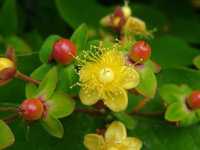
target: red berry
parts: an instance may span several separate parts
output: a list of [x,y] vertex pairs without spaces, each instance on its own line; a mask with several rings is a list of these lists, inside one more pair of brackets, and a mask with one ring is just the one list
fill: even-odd
[[199,109],[200,107],[200,91],[193,91],[187,99],[187,103],[190,108],[193,109]]
[[43,102],[39,99],[27,99],[25,100],[24,100],[20,106],[20,112],[22,116],[25,120],[31,121],[38,120],[43,116],[44,112],[44,106]]
[[151,54],[151,48],[149,44],[144,41],[139,41],[135,43],[132,48],[130,52],[129,53],[129,57],[130,57],[132,61],[137,62],[144,62],[149,59],[149,58]]
[[70,41],[70,40],[62,38],[62,39],[59,40],[54,44],[53,49],[53,58],[58,62],[62,64],[69,64],[73,59],[76,55],[76,48],[75,44]]

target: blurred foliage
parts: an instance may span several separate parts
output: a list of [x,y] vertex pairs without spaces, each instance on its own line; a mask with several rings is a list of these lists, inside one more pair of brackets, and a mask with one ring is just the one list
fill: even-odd
[[[10,46],[16,48],[19,69],[25,73],[29,74],[40,65],[37,51],[39,50],[43,41],[48,35],[53,34],[63,36],[69,38],[74,29],[78,27],[81,23],[86,23],[91,31],[91,35],[98,36],[99,20],[113,9],[115,5],[123,4],[123,1],[107,0],[27,0],[0,0],[0,54],[4,54],[5,47]],[[191,0],[135,0],[130,3],[134,15],[145,20],[149,29],[156,28],[155,38],[151,42],[153,49],[152,58],[161,65],[162,70],[158,77],[158,85],[159,87],[166,83],[182,84],[183,83],[187,84],[193,89],[200,89],[200,73],[193,65],[193,60],[195,56],[199,55],[200,43],[200,8],[194,6]],[[62,120],[65,131],[64,139],[57,139],[52,137],[45,132],[37,122],[30,127],[25,125],[19,120],[12,124],[11,128],[16,136],[16,143],[7,150],[20,150],[24,149],[35,150],[65,150],[66,146],[70,150],[80,150],[84,149],[82,142],[85,134],[92,132],[97,128],[103,127],[105,122],[104,117],[91,117],[85,114],[74,114],[69,117]],[[137,123],[135,128],[129,130],[128,134],[136,136],[144,141],[143,150],[175,150],[179,149],[186,150],[200,150],[199,138],[200,134],[200,128],[199,124],[190,127],[178,128],[164,122],[162,118],[155,118],[151,119],[140,117],[136,117]],[[19,103],[25,98],[25,84],[16,79],[4,87],[0,87],[0,103],[8,102]],[[157,95],[148,105],[150,111],[154,111],[155,107],[160,108],[162,107],[160,103],[161,99],[159,95]],[[194,63],[199,69],[199,60],[195,60]],[[129,105],[136,105],[134,101]],[[121,118],[118,113],[117,117]]]

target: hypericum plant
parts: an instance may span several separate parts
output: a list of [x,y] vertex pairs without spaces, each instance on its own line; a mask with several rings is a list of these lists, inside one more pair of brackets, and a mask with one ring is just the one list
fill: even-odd
[[[88,150],[141,150],[143,141],[132,137],[127,137],[127,133],[126,128],[130,130],[135,129],[135,119],[130,115],[141,115],[145,116],[164,115],[166,122],[178,124],[181,126],[187,126],[196,123],[200,121],[200,94],[199,90],[194,90],[185,85],[179,86],[172,84],[157,86],[157,81],[156,74],[160,72],[161,68],[158,64],[151,59],[151,54],[155,53],[151,45],[152,33],[148,31],[145,22],[135,16],[132,16],[132,12],[127,3],[124,7],[117,6],[113,13],[109,14],[100,21],[103,26],[113,29],[112,39],[119,38],[116,40],[108,40],[107,35],[101,39],[88,38],[88,27],[84,24],[80,25],[75,31],[69,39],[56,35],[50,35],[44,42],[39,50],[40,66],[37,68],[28,76],[19,71],[17,58],[13,48],[8,48],[5,56],[0,58],[0,85],[5,85],[14,78],[17,78],[26,81],[25,90],[25,97],[20,104],[15,105],[0,107],[0,111],[5,112],[10,112],[12,116],[7,116],[0,120],[0,145],[0,149],[4,149],[13,143],[15,138],[7,124],[17,119],[21,119],[25,125],[30,126],[36,122],[40,123],[49,134],[58,138],[62,138],[64,134],[64,129],[60,119],[77,112],[86,113],[92,116],[97,115],[101,115],[105,123],[110,124],[107,129],[97,129],[97,133],[85,135],[83,143]],[[148,112],[148,107],[147,102],[160,96],[164,100],[159,102],[163,104],[162,112],[158,113],[154,112]],[[157,87],[159,87],[159,94],[157,94]]]

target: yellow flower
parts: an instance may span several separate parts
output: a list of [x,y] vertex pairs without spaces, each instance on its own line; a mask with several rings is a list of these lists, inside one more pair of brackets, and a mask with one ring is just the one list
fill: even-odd
[[124,125],[120,122],[118,121],[114,121],[108,128],[105,133],[105,134],[104,138],[102,135],[94,134],[89,134],[84,137],[84,143],[85,147],[89,150],[140,150],[142,146],[142,142],[138,139],[134,137],[127,137],[126,129]]
[[95,104],[98,100],[102,100],[106,106],[110,108],[111,110],[116,112],[121,111],[126,109],[128,103],[128,99],[126,89],[130,89],[135,87],[138,85],[139,81],[139,76],[138,74],[132,66],[127,66],[123,54],[119,50],[118,52],[117,47],[113,46],[112,48],[105,50],[99,50],[103,53],[99,55],[101,56],[94,56],[92,57],[93,61],[87,61],[82,67],[79,72],[81,85],[81,89],[79,95],[81,100],[83,104],[87,105],[91,105]]
[[7,58],[1,57],[0,60],[0,71],[1,71],[8,68],[14,68],[15,66],[15,65],[11,60]]
[[129,17],[124,26],[123,27],[123,32],[126,33],[138,35],[136,34],[142,34],[146,35],[150,34],[147,29],[146,26],[145,22],[142,20],[138,18],[134,17]]

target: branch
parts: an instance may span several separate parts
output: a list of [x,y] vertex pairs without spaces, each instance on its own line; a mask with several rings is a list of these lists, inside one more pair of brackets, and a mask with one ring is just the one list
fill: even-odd
[[83,109],[77,108],[79,109],[75,109],[75,112],[82,113],[86,113],[87,114],[96,116],[97,115],[102,115],[106,112],[104,110],[92,109]]
[[140,111],[141,109],[145,107],[145,106],[149,100],[150,99],[146,97],[140,101],[137,106],[133,109],[133,113],[136,112],[136,113]]
[[0,107],[0,112],[17,112],[17,108],[13,107]]
[[15,113],[9,116],[4,118],[3,121],[7,123],[7,124],[11,123],[17,119],[19,115],[18,113]]
[[132,112],[128,114],[133,115],[135,115],[147,117],[161,116],[165,115],[164,114],[164,112],[163,111],[160,111],[156,112]]
[[19,71],[17,71],[15,75],[15,77],[28,82],[38,85],[40,84],[40,81],[34,79],[24,74]]

